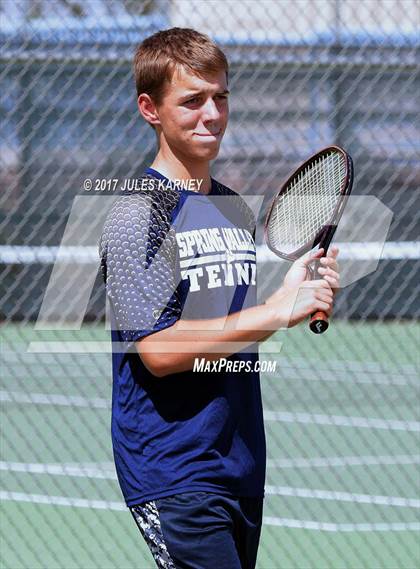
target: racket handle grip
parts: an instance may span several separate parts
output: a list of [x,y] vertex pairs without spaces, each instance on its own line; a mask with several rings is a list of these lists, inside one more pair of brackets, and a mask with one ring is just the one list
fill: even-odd
[[327,330],[329,326],[329,322],[328,317],[324,312],[320,311],[315,311],[311,316],[309,324],[310,330],[316,334],[321,334]]

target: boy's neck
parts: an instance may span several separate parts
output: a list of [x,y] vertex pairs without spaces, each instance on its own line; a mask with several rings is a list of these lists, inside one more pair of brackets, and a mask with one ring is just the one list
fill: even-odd
[[211,187],[211,181],[209,165],[209,161],[195,161],[190,163],[188,160],[175,156],[172,152],[166,153],[160,150],[152,163],[150,167],[158,171],[164,176],[171,180],[198,180],[199,193],[209,194]]

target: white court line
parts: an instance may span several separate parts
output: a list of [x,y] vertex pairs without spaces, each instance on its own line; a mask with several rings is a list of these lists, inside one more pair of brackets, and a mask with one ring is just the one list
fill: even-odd
[[353,493],[349,492],[322,490],[316,489],[275,486],[266,486],[265,491],[267,495],[285,496],[292,497],[317,499],[349,502],[354,503],[361,503],[375,505],[414,508],[420,508],[420,499],[399,497]]
[[0,463],[0,471],[17,472],[32,474],[46,474],[56,476],[83,477],[93,479],[98,479],[117,480],[117,476],[114,467],[105,466],[102,468],[93,465],[61,464],[27,463],[2,461]]
[[341,456],[307,458],[279,459],[267,459],[267,468],[313,468],[353,466],[397,465],[420,465],[420,455],[395,455],[373,456]]
[[383,532],[390,531],[420,531],[420,523],[416,522],[411,522],[405,523],[401,522],[391,523],[336,523],[300,520],[265,516],[263,520],[264,525],[271,525],[281,527],[301,529],[332,532],[358,532],[379,531]]
[[[333,467],[354,466],[397,465],[420,465],[420,455],[391,455],[387,456],[359,456],[337,457],[301,458],[287,459],[267,459],[267,468],[294,468],[298,469],[303,468],[329,468]],[[0,471],[17,472],[32,474],[46,474],[56,476],[84,477],[86,478],[99,479],[118,480],[113,463],[35,463],[0,461]]]
[[387,362],[386,364],[374,361],[365,361],[361,362],[352,360],[326,360],[297,357],[292,357],[283,355],[278,360],[281,365],[287,367],[292,367],[293,369],[328,370],[337,370],[357,372],[370,374],[395,373],[401,373],[404,375],[410,375],[419,376],[419,366],[408,364],[391,364]]
[[[416,508],[420,508],[420,500],[401,497],[365,494],[337,491],[322,490],[305,488],[300,488],[285,486],[266,486],[265,491],[267,495],[284,496],[325,500],[342,501],[356,503],[361,503],[387,506]],[[117,480],[115,472],[105,471],[101,469],[92,467],[54,464],[30,463],[16,463],[4,461],[0,463],[0,470],[36,474],[42,474],[76,476],[91,478],[99,478]]]
[[61,496],[51,496],[47,495],[31,494],[16,492],[0,491],[0,501],[11,501],[33,503],[40,504],[64,506],[108,510],[128,510],[124,503],[119,502],[99,500],[92,500],[80,498],[73,498]]
[[0,402],[6,402],[25,403],[45,405],[53,405],[75,407],[97,408],[106,409],[111,408],[111,403],[108,399],[102,398],[88,398],[81,396],[68,396],[57,394],[28,393],[9,391],[0,391]]
[[390,419],[371,418],[361,417],[332,415],[298,412],[264,411],[264,420],[269,421],[287,423],[316,424],[321,425],[372,429],[420,432],[420,422],[416,421],[405,421]]
[[374,363],[360,364],[356,362],[343,362],[337,361],[333,362],[305,361],[299,358],[293,358],[281,357],[277,359],[277,375],[272,379],[278,379],[278,376],[283,379],[290,380],[333,382],[340,382],[379,385],[383,385],[420,386],[420,381],[418,371],[415,366],[407,365],[390,369]]
[[407,377],[396,374],[386,373],[369,373],[362,374],[360,371],[357,375],[354,371],[348,370],[343,370],[321,369],[315,367],[311,370],[307,369],[298,369],[291,367],[284,367],[280,361],[276,369],[276,375],[270,374],[269,378],[277,382],[280,378],[283,380],[319,382],[333,382],[350,384],[354,384],[396,386],[420,386],[420,382],[414,376]]
[[[376,362],[365,362],[330,360],[324,361],[282,356],[276,358],[277,366],[275,375],[264,376],[264,381],[271,380],[276,380],[280,377],[285,380],[317,381],[322,382],[340,382],[379,385],[420,386],[419,370],[415,365],[405,364],[390,367]],[[83,342],[71,341],[67,342],[56,341],[52,342],[32,342],[28,344],[28,351],[24,352],[26,358],[28,353],[56,354],[65,355],[77,353],[110,353],[110,342],[87,341]],[[258,348],[261,356],[278,355],[281,351],[282,344],[278,342],[274,343],[265,342]],[[8,363],[19,363],[17,357],[18,351],[7,350],[2,352],[2,359]]]
[[[418,531],[420,528],[420,523],[414,522],[402,523],[404,522],[390,523],[334,523],[291,519],[265,516],[263,519],[263,525],[271,525],[281,527],[335,532],[364,531]],[[51,505],[117,511],[127,511],[127,507],[121,502],[98,500],[91,500],[79,498],[72,498],[60,496],[53,496],[15,492],[0,491],[0,500],[4,501],[23,502],[35,504]]]
[[[416,432],[420,432],[420,422],[414,421],[405,421],[389,419],[329,415],[313,413],[272,411],[264,411],[264,421],[273,422],[313,424],[332,426],[341,426],[357,428],[362,428]],[[104,398],[87,398],[80,396],[68,396],[56,394],[28,393],[9,391],[3,391],[0,391],[0,402],[28,403],[30,404],[51,405],[107,409],[111,407],[111,402]]]

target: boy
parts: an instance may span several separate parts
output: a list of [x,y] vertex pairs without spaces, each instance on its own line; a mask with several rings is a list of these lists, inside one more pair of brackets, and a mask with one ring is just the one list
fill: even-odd
[[[159,568],[248,569],[255,567],[262,520],[265,472],[265,441],[256,345],[281,327],[293,326],[317,310],[332,312],[333,290],[339,286],[335,250],[322,262],[321,279],[307,282],[307,265],[323,252],[306,256],[292,265],[281,288],[262,305],[256,306],[256,277],[254,223],[250,210],[235,193],[210,177],[209,162],[216,157],[228,120],[228,64],[222,51],[206,36],[190,29],[173,28],[148,37],[137,49],[134,64],[139,112],[156,131],[159,151],[141,181],[141,191],[119,198],[107,217],[100,245],[103,271],[110,302],[113,346],[113,380],[112,430],[115,464],[124,498]],[[200,359],[217,364],[210,373],[193,371]],[[183,187],[173,181],[182,179]]]

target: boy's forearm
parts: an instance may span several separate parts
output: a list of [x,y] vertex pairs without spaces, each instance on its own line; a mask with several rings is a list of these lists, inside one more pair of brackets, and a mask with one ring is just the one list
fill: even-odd
[[229,356],[257,342],[262,341],[270,336],[280,327],[288,324],[281,322],[278,316],[276,307],[269,303],[252,307],[225,317],[201,320],[180,320],[170,327],[153,334],[137,342],[137,349],[147,367],[156,375],[160,377],[171,373],[176,373],[192,369],[196,358],[205,358],[209,360],[215,360]]

